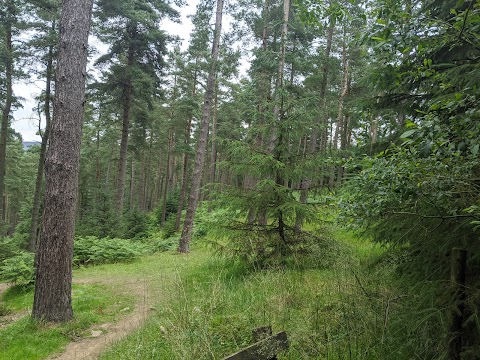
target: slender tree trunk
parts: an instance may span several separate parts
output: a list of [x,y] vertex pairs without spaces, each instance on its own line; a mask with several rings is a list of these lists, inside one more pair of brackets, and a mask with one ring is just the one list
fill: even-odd
[[63,0],[60,24],[55,99],[55,110],[52,123],[50,145],[45,164],[46,184],[42,231],[35,258],[36,276],[32,317],[37,320],[59,322],[70,321],[73,317],[71,297],[72,266],[76,204],[78,189],[78,181],[81,137],[85,103],[85,84],[88,49],[88,37],[92,10],[93,0]]
[[[278,162],[283,162],[285,157],[285,134],[283,120],[284,122],[284,96],[283,92],[284,84],[284,72],[286,56],[286,44],[288,31],[288,27],[290,7],[290,0],[284,0],[283,7],[283,21],[281,41],[281,51],[278,70],[274,111],[274,118],[278,123],[278,142],[275,151],[275,157]],[[284,244],[286,243],[285,230],[285,225],[283,215],[283,211],[281,208],[281,199],[277,197],[277,210],[278,232],[281,239]],[[276,183],[279,187],[283,186],[284,181],[283,170],[278,168],[276,171]]]
[[[122,95],[123,108],[122,121],[122,129],[118,170],[116,197],[117,214],[121,216],[123,212],[123,208],[125,192],[126,175],[128,144],[131,110],[133,95],[133,82],[131,78],[128,78],[125,82]],[[127,66],[130,67],[134,65],[135,59],[135,55],[133,47],[133,43],[129,45],[128,53]],[[127,27],[127,31],[129,32],[129,36],[131,40],[135,37],[137,30],[136,24],[131,23]]]
[[[38,165],[33,204],[28,250],[34,252],[36,247],[38,228],[40,206],[44,171],[44,166],[50,130],[51,116],[50,106],[51,98],[51,84],[53,76],[53,56],[54,46],[50,44],[48,53],[46,73],[46,82],[45,95],[44,110],[46,122],[45,129],[42,138]],[[55,32],[55,23],[53,20],[51,31]]]
[[[346,143],[345,138],[348,130],[345,131],[349,126],[347,117],[344,113],[344,103],[349,94],[350,84],[349,67],[347,55],[347,47],[345,42],[342,49],[343,78],[343,88],[339,99],[337,121],[337,125],[334,142],[335,148],[338,144],[339,139],[340,141],[340,150],[342,150],[340,155],[344,158],[343,150],[345,150],[345,145]],[[337,171],[337,184],[341,184],[343,176],[343,166],[339,164]]]
[[[288,25],[290,6],[290,0],[284,0],[283,5],[283,21],[281,39],[281,47],[279,59],[278,64],[278,68],[275,89],[275,99],[273,113],[274,117],[274,121],[280,121],[281,117],[281,106],[283,102],[282,99],[283,95],[282,93],[283,89],[284,73],[285,64],[286,48],[286,43],[288,31]],[[268,146],[268,150],[271,154],[276,144],[278,136],[277,131],[279,129],[275,129],[272,133],[272,135]]]
[[[185,134],[185,152],[183,157],[182,174],[182,179],[178,205],[177,210],[175,226],[175,232],[179,231],[180,227],[181,217],[186,196],[187,189],[188,171],[188,164],[189,158],[188,149],[190,145],[190,141],[192,122],[192,118],[190,117],[187,123]],[[193,79],[192,94],[192,98],[195,98],[196,94],[197,82],[197,71],[195,69]]]
[[144,211],[150,211],[148,201],[147,199],[150,192],[149,190],[151,183],[149,180],[150,176],[152,157],[153,140],[154,136],[153,131],[150,135],[148,150],[148,154],[144,168],[143,173],[143,182],[141,198],[141,209]]
[[182,180],[176,217],[175,228],[175,232],[179,231],[180,227],[181,217],[185,200],[187,189],[188,171],[188,167],[189,155],[187,149],[189,147],[192,119],[190,118],[187,124],[185,135],[185,142],[186,150],[183,157],[182,174]]
[[199,196],[200,185],[204,163],[208,135],[211,107],[211,103],[215,86],[215,81],[220,42],[220,38],[222,23],[223,8],[224,0],[217,0],[215,31],[212,49],[212,55],[210,69],[207,81],[203,111],[200,127],[200,132],[197,147],[195,163],[186,215],[179,245],[178,251],[182,253],[188,253],[191,237],[195,213]]
[[216,178],[216,172],[217,168],[216,166],[217,158],[216,135],[217,124],[218,92],[218,83],[216,86],[214,105],[214,110],[212,120],[213,120],[210,140],[211,142],[210,165],[210,172],[209,176],[210,188],[208,194],[209,205],[208,206],[208,212],[211,212],[212,208],[211,203],[213,199],[214,185]]
[[130,176],[129,197],[129,209],[130,211],[134,209],[135,205],[135,155],[133,154],[131,155],[130,166]]
[[[346,31],[344,27],[344,34],[342,48],[342,65],[343,71],[342,88],[339,96],[338,105],[337,117],[335,125],[335,131],[333,136],[332,145],[332,149],[337,150],[339,146],[339,139],[341,142],[342,133],[342,129],[344,125],[344,115],[343,111],[345,98],[346,98],[348,94],[349,82],[348,63],[347,54],[347,47],[345,35]],[[332,165],[329,172],[329,185],[332,189],[335,184],[340,181],[337,177],[341,175],[340,166],[336,167],[335,165]],[[333,123],[332,125],[332,132],[333,130]],[[338,180],[336,182],[336,175]]]
[[[259,124],[264,124],[265,120],[265,103],[270,95],[271,81],[270,77],[266,71],[262,70],[259,75],[259,79],[260,95],[258,101]],[[265,0],[263,4],[262,13],[263,20],[262,39],[262,51],[266,54],[268,47],[268,36],[269,24],[268,20],[269,8],[269,0]],[[258,214],[258,223],[261,225],[266,225],[266,216],[259,213],[265,213],[266,209],[258,209],[254,207],[251,207],[248,212],[247,219],[249,225],[253,226]],[[244,181],[245,182],[244,187],[247,191],[252,190],[258,182],[258,179],[251,175],[247,174]],[[260,149],[263,145],[263,134],[257,133],[255,137],[254,144],[255,148]]]
[[342,90],[339,97],[337,117],[336,127],[333,144],[333,148],[337,149],[339,144],[338,143],[342,137],[343,131],[342,132],[343,126],[343,117],[344,119],[343,109],[345,100],[348,95],[349,87],[349,72],[347,54],[347,47],[345,42],[342,47],[342,59],[343,75],[343,79]]
[[167,154],[166,171],[165,178],[162,195],[162,207],[161,220],[161,224],[162,228],[165,224],[166,218],[166,209],[169,186],[169,182],[171,169],[171,159],[172,155],[173,141],[172,139],[173,135],[171,131],[170,130],[168,137]]
[[163,163],[164,159],[163,154],[160,154],[155,180],[155,184],[152,196],[152,198],[151,202],[156,204],[154,206],[158,206],[159,199],[161,195],[162,185],[162,181]]
[[15,5],[13,0],[6,0],[6,11],[7,13],[3,21],[5,30],[5,79],[4,79],[6,91],[5,98],[5,103],[3,107],[0,134],[0,236],[6,232],[5,215],[6,211],[5,202],[5,185],[6,163],[6,152],[10,113],[13,100],[13,69],[14,71],[13,56],[12,29],[14,20]]
[[188,162],[189,156],[187,152],[185,152],[183,157],[182,174],[182,180],[180,192],[179,196],[179,200],[177,209],[175,227],[175,232],[179,231],[183,206],[185,200],[187,187],[188,171]]
[[[326,91],[328,80],[329,62],[332,44],[333,34],[335,26],[335,22],[331,18],[327,34],[327,41],[325,51],[325,56],[324,63],[322,67],[322,80],[319,93],[319,103],[321,109],[326,110]],[[309,146],[309,155],[312,156],[317,152],[317,145],[320,131],[325,124],[326,115],[324,116],[319,116],[317,120],[316,126],[314,126],[311,136]],[[301,191],[300,196],[300,204],[306,204],[308,200],[308,193],[311,180],[307,177],[301,181],[300,187]],[[300,210],[296,215],[295,232],[300,232],[302,228],[304,220],[304,213]]]
[[100,187],[100,131],[101,130],[97,129],[96,138],[96,173],[95,177],[96,183],[97,188],[100,189],[101,185]]
[[[288,31],[288,25],[290,6],[290,0],[284,0],[283,5],[283,18],[281,38],[281,48],[278,63],[278,68],[275,86],[275,95],[273,113],[273,118],[275,122],[275,128],[279,124],[279,128],[272,129],[270,138],[267,145],[267,153],[273,153],[276,146],[278,146],[278,139],[280,135],[282,125],[280,122],[282,117],[283,91],[284,74],[286,50],[286,43]],[[258,222],[260,226],[266,226],[268,222],[267,207],[260,207],[258,217]],[[281,213],[278,217],[279,222],[282,218]]]

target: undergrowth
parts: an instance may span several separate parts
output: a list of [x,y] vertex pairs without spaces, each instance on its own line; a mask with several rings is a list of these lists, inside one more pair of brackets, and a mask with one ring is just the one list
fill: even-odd
[[[383,250],[367,241],[355,240],[349,238],[340,242],[349,249],[327,266],[316,268],[301,263],[302,257],[276,268],[256,269],[243,262],[220,257],[210,257],[200,248],[188,256],[193,263],[174,270],[167,281],[151,284],[161,289],[162,295],[156,307],[157,311],[142,329],[137,331],[105,353],[102,359],[207,359],[222,358],[250,344],[252,330],[258,326],[271,325],[274,332],[286,330],[291,348],[278,359],[392,359],[408,358],[407,354],[415,344],[403,344],[394,339],[401,339],[398,326],[392,319],[405,308],[407,295],[391,287],[391,276],[395,271],[394,266],[380,264],[373,261]],[[347,240],[354,245],[344,245]],[[159,254],[162,259],[169,254]],[[343,236],[341,231],[334,236]]]
[[448,339],[435,339],[443,333],[448,323],[439,309],[432,292],[427,291],[432,284],[425,283],[413,288],[399,278],[399,267],[403,260],[401,251],[378,246],[365,239],[360,239],[342,230],[333,230],[331,235],[339,241],[338,247],[327,248],[332,252],[344,249],[337,254],[322,253],[326,249],[320,248],[314,255],[325,258],[329,261],[316,261],[322,266],[313,266],[308,257],[298,256],[275,267],[257,268],[248,263],[226,257],[208,255],[197,242],[192,253],[186,258],[168,254],[155,255],[156,262],[180,261],[182,266],[169,266],[162,278],[153,278],[151,284],[161,293],[154,313],[143,327],[105,353],[101,359],[216,359],[225,357],[252,343],[252,329],[270,324],[275,332],[286,330],[291,348],[277,357],[284,360],[313,359],[444,359],[445,351],[438,343],[448,343]]

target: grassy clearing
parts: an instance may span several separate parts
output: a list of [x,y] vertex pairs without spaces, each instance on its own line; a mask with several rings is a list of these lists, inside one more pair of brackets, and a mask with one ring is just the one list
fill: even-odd
[[[290,349],[278,358],[283,359],[393,359],[408,358],[408,352],[402,353],[401,345],[394,341],[396,334],[391,333],[390,316],[399,306],[400,293],[392,289],[390,275],[394,270],[388,266],[378,266],[377,260],[384,250],[368,241],[361,240],[342,230],[333,230],[333,236],[339,240],[339,246],[329,248],[332,253],[322,253],[322,247],[315,256],[327,258],[317,263],[329,265],[319,267],[305,266],[305,257],[294,258],[281,267],[262,270],[247,268],[242,263],[211,255],[211,251],[194,244],[192,252],[186,256],[170,252],[143,257],[130,263],[101,265],[77,269],[74,274],[76,282],[109,283],[98,288],[92,285],[76,285],[75,298],[84,300],[84,310],[76,303],[77,321],[64,327],[43,328],[24,319],[6,329],[9,339],[19,338],[16,347],[28,349],[20,356],[15,352],[15,359],[40,359],[58,350],[69,340],[82,335],[88,324],[109,321],[105,313],[111,310],[113,315],[126,305],[115,307],[107,299],[105,305],[99,306],[100,297],[114,298],[111,294],[120,291],[114,287],[121,283],[122,291],[128,293],[131,286],[136,288],[136,302],[142,301],[141,297],[154,299],[155,305],[146,324],[104,353],[101,359],[220,359],[251,343],[251,332],[255,327],[270,324],[274,332],[285,330],[289,337]],[[8,299],[10,295],[6,294],[8,306],[15,309],[25,309],[32,303],[31,294],[12,294],[13,302]],[[1,343],[0,349],[10,346],[11,352],[0,351],[0,359],[12,358],[14,347],[8,341]],[[44,336],[49,341],[36,341],[43,344],[40,351],[34,342]],[[82,321],[82,310],[88,315],[86,321]],[[91,306],[86,300],[93,297]],[[2,340],[8,337],[0,332]],[[32,334],[33,341],[26,338]]]
[[[121,295],[115,292],[107,285],[78,284],[73,286],[73,297],[72,301],[75,316],[75,320],[65,325],[59,325],[45,324],[33,321],[27,316],[0,330],[0,360],[43,359],[52,354],[60,351],[69,342],[88,335],[85,331],[95,324],[105,323],[113,321],[126,312],[125,308],[131,310],[133,303],[132,297]],[[15,312],[30,310],[33,299],[33,291],[15,287],[8,290],[3,297],[4,306]]]
[[[149,284],[156,294],[157,310],[149,319],[146,325],[110,349],[101,359],[219,359],[251,343],[251,332],[253,328],[267,324],[272,325],[274,331],[286,330],[291,346],[288,352],[281,355],[280,359],[378,359],[389,358],[386,342],[385,315],[388,299],[397,297],[384,281],[385,274],[374,272],[365,265],[374,257],[381,254],[383,250],[367,241],[356,240],[348,233],[339,231],[334,234],[343,243],[348,243],[349,256],[345,257],[344,251],[332,267],[320,269],[313,269],[293,261],[287,267],[257,271],[245,268],[242,264],[209,255],[206,250],[196,248],[187,256],[164,253],[145,259],[141,269],[149,276]],[[131,264],[138,269],[139,263]]]

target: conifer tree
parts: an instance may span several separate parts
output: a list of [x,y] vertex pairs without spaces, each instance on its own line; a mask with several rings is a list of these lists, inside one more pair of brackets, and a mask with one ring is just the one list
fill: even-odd
[[215,80],[217,69],[217,62],[219,54],[220,38],[222,26],[223,6],[223,0],[217,0],[215,27],[212,49],[212,54],[210,62],[210,68],[206,88],[203,109],[202,117],[200,125],[200,132],[197,145],[195,162],[190,193],[188,201],[187,211],[181,236],[178,251],[182,253],[188,253],[192,232],[194,219],[199,197],[200,185],[202,177],[209,126],[210,115],[211,111],[213,95],[215,86]]
[[5,220],[5,185],[6,159],[7,141],[12,105],[14,101],[13,87],[14,67],[14,50],[13,37],[16,30],[15,27],[17,22],[18,6],[14,0],[6,0],[0,6],[0,13],[2,20],[0,31],[1,40],[0,45],[0,56],[4,65],[4,88],[2,89],[2,114],[0,130],[0,234],[4,234],[5,230],[3,223]]
[[55,48],[57,37],[57,32],[58,10],[59,5],[57,0],[49,1],[33,2],[33,10],[37,13],[31,25],[35,28],[35,35],[30,41],[28,45],[37,56],[41,53],[40,61],[45,67],[45,72],[41,75],[45,80],[45,89],[43,95],[39,100],[44,102],[39,111],[39,128],[41,121],[40,122],[42,112],[45,117],[45,128],[43,132],[39,131],[42,138],[40,148],[35,187],[32,210],[28,249],[31,251],[35,251],[38,234],[42,188],[44,175],[44,166],[50,130],[52,111],[52,90],[54,78]]
[[53,119],[50,146],[46,160],[46,187],[42,231],[35,258],[36,276],[32,315],[33,319],[57,322],[64,322],[73,319],[71,295],[72,275],[73,249],[80,152],[81,134],[85,103],[85,76],[87,60],[88,40],[93,0],[63,0],[59,28],[58,62],[56,72],[55,112]]
[[104,73],[103,88],[106,92],[111,92],[122,109],[121,116],[122,126],[115,199],[118,214],[122,215],[126,181],[128,142],[131,123],[137,104],[141,98],[142,103],[141,107],[151,104],[158,92],[160,77],[164,64],[163,57],[166,52],[167,35],[159,27],[160,22],[165,16],[175,20],[179,15],[167,2],[159,1],[150,1],[146,2],[135,0],[116,2],[104,0],[98,2],[97,16],[99,21],[96,28],[100,39],[110,45],[108,52],[97,60],[97,64],[110,64],[109,70]]

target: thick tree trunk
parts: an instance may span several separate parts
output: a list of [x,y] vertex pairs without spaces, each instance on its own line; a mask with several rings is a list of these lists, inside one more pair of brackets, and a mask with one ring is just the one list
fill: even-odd
[[[42,138],[38,165],[33,204],[28,250],[32,252],[35,251],[38,234],[38,227],[42,188],[44,171],[44,167],[48,141],[50,132],[51,116],[50,106],[51,98],[51,84],[53,76],[53,56],[54,46],[50,44],[48,53],[46,73],[46,82],[45,95],[44,110],[46,122],[45,129]],[[52,22],[52,32],[55,32],[55,22]]]
[[10,115],[13,98],[13,55],[12,30],[14,19],[15,5],[13,0],[8,0],[5,5],[7,13],[3,21],[5,30],[4,38],[5,42],[5,86],[6,90],[5,99],[5,103],[3,107],[0,131],[0,235],[3,235],[6,231],[5,216],[6,212],[5,201],[5,185],[6,163],[6,157],[7,139]]
[[217,0],[216,16],[215,31],[212,49],[212,55],[210,69],[208,77],[202,117],[200,127],[200,132],[197,147],[194,170],[192,180],[187,210],[181,237],[180,239],[178,251],[182,253],[189,253],[189,245],[191,238],[192,231],[195,213],[199,196],[200,185],[204,163],[208,135],[211,106],[215,84],[216,71],[219,51],[221,29],[222,25],[223,6],[224,0]]
[[61,13],[56,77],[55,110],[52,123],[50,143],[45,165],[46,185],[42,232],[35,257],[36,277],[32,317],[37,320],[60,322],[71,320],[73,316],[71,297],[72,265],[76,203],[77,197],[81,136],[85,102],[85,82],[89,31],[93,0],[63,0]]
[[[123,212],[123,208],[125,192],[126,176],[128,144],[130,122],[133,93],[133,82],[131,78],[126,80],[123,88],[122,99],[123,104],[122,123],[122,129],[118,170],[116,198],[117,215],[121,216]],[[135,59],[135,55],[133,47],[133,44],[130,44],[128,52],[127,65],[129,67],[133,66]],[[137,30],[136,24],[131,23],[126,27],[131,41],[135,37]]]

